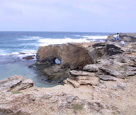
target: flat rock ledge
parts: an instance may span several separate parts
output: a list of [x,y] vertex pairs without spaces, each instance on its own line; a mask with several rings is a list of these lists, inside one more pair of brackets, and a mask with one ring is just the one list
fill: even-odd
[[126,79],[136,75],[136,62],[133,57],[128,57],[128,55],[127,55],[117,54],[119,55],[114,55],[107,58],[108,59],[103,59],[99,60],[99,63],[95,64],[89,64],[85,66],[84,66],[83,70],[71,70],[70,73],[71,77],[70,77],[65,80],[64,81],[65,84],[71,84],[73,87],[78,88],[82,85],[89,85],[94,86],[92,85],[97,85],[101,82],[99,81],[117,81],[119,79]]
[[0,83],[0,90],[4,91],[8,91],[6,92],[11,91],[18,91],[23,90],[28,88],[33,87],[34,84],[32,80],[21,76],[13,76],[8,78],[4,80],[1,80]]

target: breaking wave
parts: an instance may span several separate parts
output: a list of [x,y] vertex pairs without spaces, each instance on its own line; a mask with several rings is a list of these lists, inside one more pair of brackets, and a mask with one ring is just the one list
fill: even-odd
[[39,46],[45,46],[58,44],[71,43],[77,43],[86,42],[90,42],[90,41],[86,39],[82,39],[81,37],[81,39],[77,39],[67,38],[61,39],[57,38],[57,39],[46,38],[44,39],[40,39],[38,40],[39,44]]

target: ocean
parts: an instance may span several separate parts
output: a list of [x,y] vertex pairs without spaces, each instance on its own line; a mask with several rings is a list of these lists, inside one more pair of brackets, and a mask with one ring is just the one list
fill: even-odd
[[39,73],[38,71],[31,68],[28,68],[28,66],[36,62],[36,58],[35,58],[32,60],[27,60],[23,59],[23,57],[31,55],[36,55],[36,53],[38,49],[39,46],[47,46],[53,44],[73,43],[80,42],[96,42],[94,41],[104,42],[109,34],[112,34],[110,33],[102,33],[82,32],[7,32],[3,31],[5,32],[0,32],[0,80],[4,79],[13,75],[19,75],[27,77],[33,80],[36,86],[43,87],[51,87],[55,85],[55,83],[50,83],[47,81],[47,77],[44,76]]

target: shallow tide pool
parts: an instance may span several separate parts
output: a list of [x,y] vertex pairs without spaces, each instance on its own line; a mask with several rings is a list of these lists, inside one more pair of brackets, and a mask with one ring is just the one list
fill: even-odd
[[34,84],[39,87],[52,87],[58,84],[54,83],[50,83],[47,81],[47,77],[41,74],[39,71],[32,68],[27,67],[35,62],[36,61],[22,61],[22,62],[6,63],[0,64],[0,80],[2,80],[8,77],[15,75],[23,76],[33,80]]

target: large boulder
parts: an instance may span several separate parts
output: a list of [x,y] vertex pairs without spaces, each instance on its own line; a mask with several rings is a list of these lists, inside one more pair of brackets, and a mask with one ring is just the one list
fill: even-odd
[[87,64],[89,64],[94,63],[92,58],[91,55],[89,55],[88,51],[84,47],[74,44],[63,44],[59,45],[53,45],[41,47],[39,47],[36,57],[37,57],[37,64],[40,64],[51,65],[55,63],[55,59],[59,59],[61,61],[60,64],[61,68],[79,69],[81,69]]

